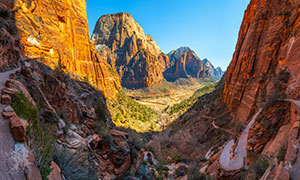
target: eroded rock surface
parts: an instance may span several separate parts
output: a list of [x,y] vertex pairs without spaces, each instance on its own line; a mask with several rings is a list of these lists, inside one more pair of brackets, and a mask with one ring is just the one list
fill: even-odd
[[117,13],[119,14],[106,15],[102,16],[98,21],[93,32],[92,41],[99,51],[108,51],[104,54],[109,54],[116,53],[115,57],[106,58],[111,65],[118,71],[122,82],[122,86],[129,88],[134,88],[149,87],[153,86],[164,79],[162,74],[168,62],[168,57],[162,53],[158,46],[151,36],[145,34],[141,27],[133,18],[130,14],[124,13]]
[[[273,74],[277,74],[284,69],[292,74],[289,82],[287,91],[289,95],[298,98],[297,92],[299,92],[299,69],[300,64],[298,60],[300,56],[300,16],[299,1],[283,0],[282,1],[274,0],[267,1],[261,0],[252,0],[247,9],[242,23],[236,48],[233,58],[227,70],[226,80],[223,98],[232,112],[233,116],[242,121],[247,119],[251,111],[260,101],[259,96],[265,84],[270,82],[269,76]],[[273,92],[270,85],[267,89],[267,94]]]
[[42,1],[32,0],[31,1],[15,0],[11,6],[14,6],[16,23],[21,37],[21,44],[25,46],[25,54],[28,58],[37,59],[49,66],[53,69],[57,69],[61,70],[75,78],[86,81],[103,92],[106,97],[113,97],[120,88],[119,77],[109,71],[110,65],[100,57],[94,47],[90,42],[89,38],[88,25],[86,10],[86,0],[80,0],[70,1],[66,0],[60,1],[46,0]]

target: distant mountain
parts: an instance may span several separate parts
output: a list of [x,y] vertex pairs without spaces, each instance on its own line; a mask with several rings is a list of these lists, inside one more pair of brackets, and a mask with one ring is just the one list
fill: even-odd
[[223,74],[222,70],[219,68],[215,69],[213,65],[208,60],[204,60],[204,64],[194,51],[187,47],[182,47],[169,53],[168,55],[164,54],[151,36],[145,34],[142,28],[133,18],[129,13],[119,13],[117,14],[113,14],[101,16],[96,25],[92,37],[92,41],[101,57],[113,67],[117,70],[121,80],[122,86],[130,89],[135,88],[151,87],[165,79],[168,81],[175,81],[180,78],[213,78],[219,80]]
[[216,78],[214,79],[220,80],[222,77],[224,73],[220,67],[215,68],[209,60],[205,59],[202,60],[202,61],[206,66],[211,77]]
[[[117,13],[119,14],[103,15],[98,21],[95,27],[92,37],[92,41],[100,53],[112,66],[116,68],[120,76],[122,82],[122,86],[128,88],[133,88],[150,87],[163,80],[163,72],[168,62],[168,57],[164,54],[163,54],[158,46],[151,36],[145,34],[141,27],[133,18],[130,14],[124,13]],[[112,55],[114,52],[117,56]],[[104,45],[107,48],[103,48]]]
[[188,47],[182,47],[172,51],[168,54],[169,60],[170,58],[170,63],[165,72],[164,73],[164,77],[169,81],[175,81],[180,78],[212,78],[217,79],[219,80],[223,74],[223,71],[219,68],[215,69],[213,65],[206,59],[205,58],[202,62],[201,60],[193,50],[192,50]]

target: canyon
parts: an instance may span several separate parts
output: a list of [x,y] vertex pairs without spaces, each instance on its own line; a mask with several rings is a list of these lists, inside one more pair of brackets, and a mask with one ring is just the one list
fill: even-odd
[[65,0],[40,1],[34,0],[0,0],[0,84],[1,92],[0,139],[0,180],[13,180],[108,179],[176,179],[181,180],[216,179],[235,180],[245,179],[276,180],[299,179],[300,161],[299,131],[300,127],[299,77],[300,39],[300,0],[251,0],[245,12],[232,60],[226,72],[214,67],[208,59],[201,60],[190,47],[181,47],[165,55],[151,36],[145,34],[141,26],[127,12],[100,16],[90,40],[86,10],[86,1],[82,0],[69,1]]

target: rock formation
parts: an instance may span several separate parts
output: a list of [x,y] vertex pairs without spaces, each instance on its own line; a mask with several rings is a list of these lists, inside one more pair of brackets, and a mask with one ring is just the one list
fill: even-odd
[[271,81],[270,76],[278,73],[286,68],[286,72],[290,72],[291,76],[286,93],[291,97],[296,98],[299,91],[299,69],[300,64],[298,60],[300,56],[300,40],[299,35],[300,27],[299,23],[300,21],[299,12],[300,10],[299,1],[285,0],[280,1],[276,0],[265,1],[261,0],[252,0],[247,9],[242,23],[236,48],[230,65],[227,70],[226,80],[223,98],[230,109],[234,117],[243,121],[247,119],[250,113],[258,104],[260,100],[259,96],[266,86],[266,94],[271,94],[275,89],[268,83]]
[[[28,101],[34,104],[39,104],[40,126],[34,126],[34,119],[28,119],[29,123],[25,125],[22,124],[23,120],[13,118],[17,118],[14,112],[10,120],[12,132],[17,141],[28,143],[35,156],[44,158],[47,157],[50,165],[54,166],[54,170],[49,175],[49,179],[58,178],[62,175],[68,179],[80,179],[84,178],[95,179],[109,179],[125,177],[129,171],[139,167],[136,161],[140,156],[139,152],[140,148],[137,149],[131,141],[126,132],[120,131],[115,128],[111,121],[111,117],[106,105],[104,96],[87,83],[74,80],[67,76],[53,71],[47,66],[42,63],[32,60],[30,66],[22,66],[21,70],[15,72],[7,82],[3,93],[9,93],[13,97],[12,106],[17,108],[16,101],[19,97],[17,92],[22,92],[24,95],[30,92],[28,96],[24,96]],[[38,149],[45,150],[45,144],[38,147],[34,146],[35,143],[44,143],[39,139],[30,135],[35,129],[39,133],[46,132],[47,143],[55,149],[55,155],[51,154],[50,148],[49,153],[40,155]],[[9,108],[6,108],[5,115],[8,116]],[[24,127],[30,125],[26,132]],[[137,152],[133,157],[133,151]]]
[[86,12],[86,0],[80,0],[71,1],[65,0],[61,1],[45,0],[41,1],[33,0],[27,1],[19,0],[15,0],[13,6],[14,6],[16,22],[21,38],[21,42],[25,47],[25,55],[31,59],[37,59],[49,66],[53,69],[58,68],[71,75],[72,77],[87,81],[102,91],[106,97],[113,97],[118,89],[120,89],[120,83],[117,74],[112,73],[109,71],[110,65],[99,56],[89,39],[88,24]]
[[214,79],[220,80],[222,77],[224,73],[220,67],[215,68],[212,63],[208,60],[207,59],[203,59],[202,61],[206,66],[211,77],[216,78]]
[[196,53],[189,48],[187,47],[182,47],[169,53],[168,55],[170,59],[170,65],[169,65],[164,73],[164,77],[169,81],[174,81],[180,78],[208,78],[212,77],[207,66],[204,64],[196,54]]
[[124,13],[117,13],[119,14],[106,15],[102,16],[98,21],[95,27],[92,37],[92,41],[95,45],[97,49],[103,52],[106,48],[109,54],[113,53],[117,54],[115,58],[110,57],[108,61],[112,66],[116,68],[122,81],[122,86],[129,88],[133,88],[150,87],[164,79],[162,73],[168,63],[168,57],[162,53],[160,49],[151,36],[145,34],[143,30],[130,14]]

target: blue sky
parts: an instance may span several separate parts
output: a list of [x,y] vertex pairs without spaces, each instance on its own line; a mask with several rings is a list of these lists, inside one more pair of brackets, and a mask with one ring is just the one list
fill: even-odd
[[89,29],[91,34],[98,19],[101,15],[122,12],[131,13],[135,20],[139,23],[146,33],[152,36],[164,53],[167,53],[182,46],[187,46],[194,50],[201,59],[207,58],[216,66],[220,66],[224,71],[230,63],[234,51],[238,36],[239,29],[243,18],[244,13],[250,0],[87,0],[87,11],[89,23]]

